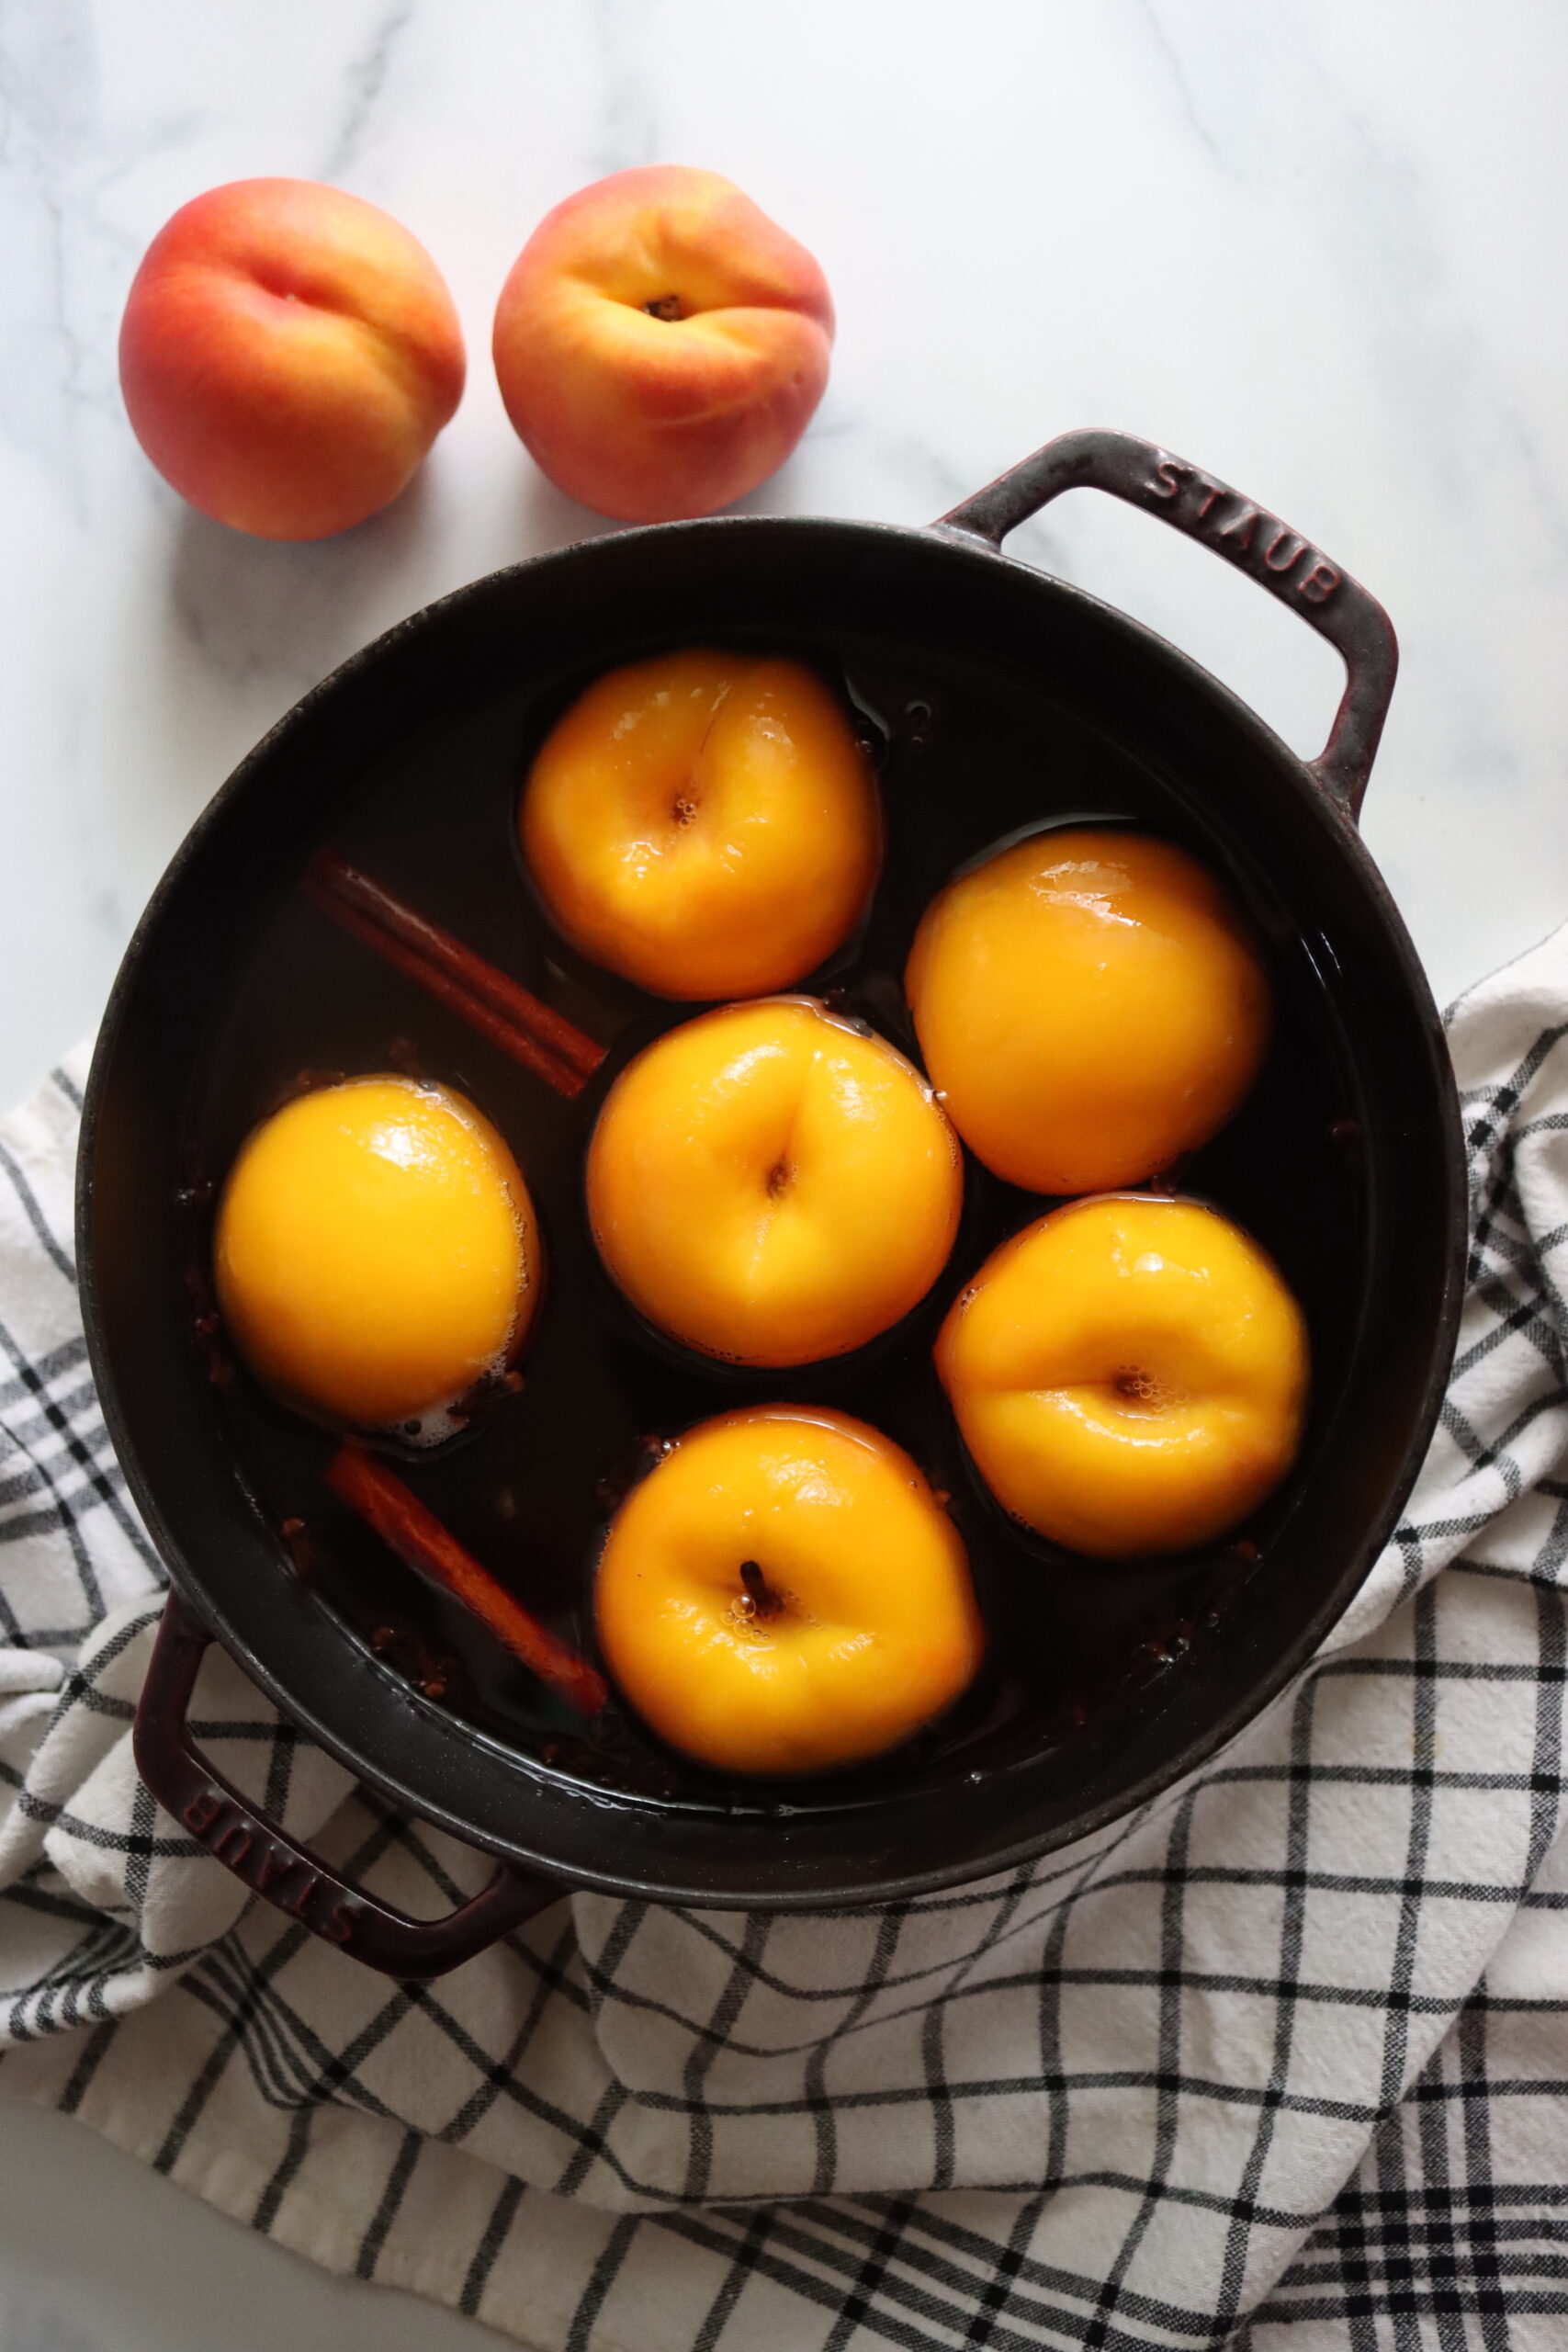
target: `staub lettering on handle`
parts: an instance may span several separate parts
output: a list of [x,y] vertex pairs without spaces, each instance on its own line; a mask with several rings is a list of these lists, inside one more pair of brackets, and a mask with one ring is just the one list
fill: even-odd
[[[348,1944],[355,1929],[351,1904],[336,1896],[332,1886],[297,1855],[267,1836],[236,1804],[210,1786],[189,1800],[182,1811],[185,1824],[208,1850],[252,1888],[301,1920],[318,1934],[340,1944]],[[280,1883],[291,1872],[298,1873],[299,1885],[286,1891]]]
[[1315,548],[1277,518],[1179,460],[1161,456],[1145,487],[1148,497],[1175,506],[1171,519],[1280,591],[1289,591],[1314,605],[1326,603],[1341,585],[1343,576]]

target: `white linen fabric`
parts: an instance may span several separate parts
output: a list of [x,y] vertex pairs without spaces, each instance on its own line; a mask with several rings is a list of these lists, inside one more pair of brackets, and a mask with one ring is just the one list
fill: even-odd
[[[1464,1095],[1476,1223],[1463,1333],[1440,1430],[1405,1521],[1315,1665],[1216,1762],[1145,1811],[1068,1854],[937,1897],[869,1912],[773,1919],[577,1896],[432,1987],[388,1984],[246,1894],[152,1804],[134,1772],[129,1730],[164,1581],[109,1449],[85,1364],[70,1254],[79,1055],[0,1134],[0,2090],[70,2110],[218,2206],[333,2268],[416,2288],[551,2352],[951,2352],[951,2347],[1283,2347],[1562,2346],[1568,2329],[1568,1839],[1562,1838],[1568,1406],[1568,930],[1460,1003],[1450,1036]],[[433,1912],[479,1883],[488,1864],[396,1814],[284,1726],[229,1662],[209,1652],[192,1721],[215,1762],[349,1872],[405,1908]]]

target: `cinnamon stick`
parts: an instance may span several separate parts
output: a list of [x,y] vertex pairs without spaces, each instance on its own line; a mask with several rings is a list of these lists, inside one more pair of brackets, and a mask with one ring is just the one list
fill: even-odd
[[589,1663],[548,1630],[452,1536],[444,1525],[384,1463],[353,1442],[344,1443],[329,1466],[325,1483],[410,1566],[427,1575],[483,1622],[509,1650],[589,1718],[606,1704],[609,1694],[605,1681]]
[[574,1097],[597,1069],[605,1050],[524,987],[333,852],[321,852],[307,871],[307,887],[315,900],[347,930],[566,1097]]

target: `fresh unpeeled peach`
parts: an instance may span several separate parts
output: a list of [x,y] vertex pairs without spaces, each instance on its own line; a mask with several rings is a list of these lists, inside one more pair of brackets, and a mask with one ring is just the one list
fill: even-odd
[[710,172],[666,164],[620,171],[558,204],[530,237],[502,288],[494,320],[493,357],[502,398],[514,428],[549,480],[581,503],[617,518],[646,523],[705,514],[743,494],[773,472],[798,441],[826,387],[833,330],[832,299],[817,261],[729,181]]
[[218,520],[268,539],[314,539],[341,531],[381,509],[403,489],[458,403],[466,375],[462,334],[448,288],[428,253],[406,229],[376,206],[332,187],[285,177],[242,180],[212,189],[179,209],[153,241],[132,282],[118,344],[121,384],[131,425],[151,462],[189,503]]

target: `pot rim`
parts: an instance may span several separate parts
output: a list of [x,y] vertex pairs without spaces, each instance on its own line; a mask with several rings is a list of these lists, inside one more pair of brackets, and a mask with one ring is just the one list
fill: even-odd
[[[918,526],[833,517],[726,515],[607,533],[504,566],[453,590],[395,624],[336,667],[276,721],[237,765],[186,833],[140,918],[118,971],[99,1031],[84,1100],[76,1195],[77,1250],[87,1354],[110,1438],[131,1493],[175,1583],[229,1653],[290,1721],[388,1799],[464,1842],[585,1890],[670,1903],[772,1911],[876,1906],[1006,1871],[1086,1839],[1181,1785],[1258,1718],[1299,1674],[1353,1599],[1393,1531],[1427,1451],[1445,1392],[1463,1295],[1467,1193],[1458,1103],[1440,1023],[1414,945],[1385,884],[1349,819],[1314,772],[1232,689],[1149,627],[1076,584],[942,525]],[[257,777],[345,686],[395,660],[401,646],[526,579],[615,564],[637,544],[720,538],[758,547],[823,532],[993,579],[999,565],[1040,605],[1077,610],[1142,659],[1164,665],[1202,695],[1248,752],[1267,764],[1335,843],[1394,955],[1424,1045],[1442,1119],[1442,1221],[1447,1242],[1434,1351],[1387,1502],[1348,1555],[1345,1567],[1304,1627],[1184,1749],[1175,1769],[1158,1768],[1063,1825],[1021,1832],[983,1853],[932,1866],[892,1868],[840,1888],[792,1885],[784,1823],[773,1881],[718,1890],[712,1881],[652,1870],[641,1877],[578,1861],[478,1828],[458,1805],[398,1770],[399,1741],[374,1762],[339,1720],[261,1657],[190,1564],[139,1456],[106,1340],[93,1224],[94,1174],[103,1107],[128,1012],[170,902],[210,837]],[[567,1808],[607,1803],[655,1824],[675,1811],[665,1799],[595,1792],[434,1707],[377,1664],[378,1677],[426,1727],[418,1746],[466,1758],[480,1748]],[[353,1632],[283,1579],[281,1607],[332,1619],[340,1662]],[[855,1798],[843,1808],[896,1818],[897,1791]],[[1030,1758],[987,1775],[991,1790]]]

